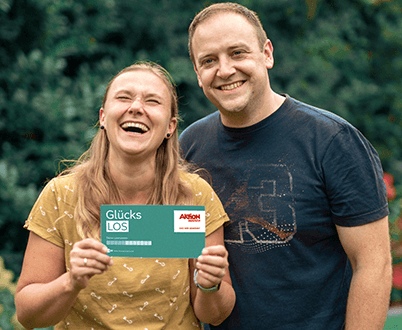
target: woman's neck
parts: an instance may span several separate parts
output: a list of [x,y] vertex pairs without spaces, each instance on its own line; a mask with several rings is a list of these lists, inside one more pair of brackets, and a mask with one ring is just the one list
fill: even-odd
[[153,191],[155,178],[155,161],[143,162],[145,161],[133,162],[111,161],[109,160],[109,167],[111,176],[122,198],[122,202],[125,204],[146,204],[152,191]]

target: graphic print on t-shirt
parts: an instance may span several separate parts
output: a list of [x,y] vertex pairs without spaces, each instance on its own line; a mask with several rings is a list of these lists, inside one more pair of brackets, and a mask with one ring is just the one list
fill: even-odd
[[251,166],[240,185],[232,192],[223,191],[228,188],[224,186],[221,191],[224,195],[229,196],[224,206],[231,218],[231,223],[225,230],[225,244],[235,245],[246,253],[261,253],[274,248],[286,246],[296,233],[296,217],[294,203],[294,198],[292,194],[293,188],[293,180],[292,175],[286,165],[278,164],[266,165]]

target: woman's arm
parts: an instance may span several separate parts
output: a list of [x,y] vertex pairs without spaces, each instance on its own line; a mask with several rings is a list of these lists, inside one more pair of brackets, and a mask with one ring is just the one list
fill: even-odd
[[[201,255],[197,260],[190,260],[190,271],[191,297],[195,313],[198,319],[202,322],[217,325],[223,322],[230,314],[233,309],[235,302],[235,294],[232,286],[228,268],[229,267],[227,259],[228,253],[224,246],[223,233],[223,227],[221,227],[206,237],[206,246]],[[197,281],[200,286],[207,289],[221,283],[219,290],[211,293],[203,291],[195,285],[193,278],[194,270],[198,269]]]
[[17,287],[15,298],[18,319],[21,324],[28,329],[47,327],[54,325],[63,319],[69,312],[80,290],[86,287],[90,278],[94,275],[103,273],[112,262],[110,257],[106,255],[107,250],[105,246],[96,240],[88,239],[76,243],[70,254],[70,271],[66,273],[65,264],[64,249],[45,240],[31,232],[29,238],[26,250],[21,275]]

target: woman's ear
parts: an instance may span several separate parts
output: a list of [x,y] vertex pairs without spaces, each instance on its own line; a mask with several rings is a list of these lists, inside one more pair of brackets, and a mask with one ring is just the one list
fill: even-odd
[[99,122],[100,126],[105,126],[105,116],[104,109],[102,108],[100,108],[99,113]]
[[170,136],[173,134],[177,127],[177,119],[176,117],[172,117],[169,124],[168,131],[167,133],[171,135]]

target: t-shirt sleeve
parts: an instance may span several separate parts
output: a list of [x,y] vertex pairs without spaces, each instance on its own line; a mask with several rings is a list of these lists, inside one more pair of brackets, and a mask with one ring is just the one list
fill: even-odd
[[64,247],[63,239],[56,228],[58,221],[67,214],[61,212],[59,203],[60,199],[57,195],[56,179],[53,179],[45,186],[33,207],[25,223],[24,229],[25,228],[41,237],[42,238],[60,247]]
[[185,159],[186,159],[186,155],[188,151],[189,147],[188,138],[187,138],[190,133],[188,133],[187,129],[182,132],[179,137],[180,153],[182,158]]
[[216,194],[212,188],[205,180],[199,177],[194,181],[193,189],[195,194],[195,204],[205,206],[206,224],[206,237],[212,233],[220,227],[226,222],[229,221],[229,218],[225,211],[219,198]]
[[380,160],[375,149],[361,133],[353,127],[345,125],[332,140],[325,154],[323,161],[323,171],[327,195],[330,201],[332,216],[334,223],[341,226],[356,226],[378,220],[388,215],[388,207],[386,195],[386,188],[383,179],[383,172]]

